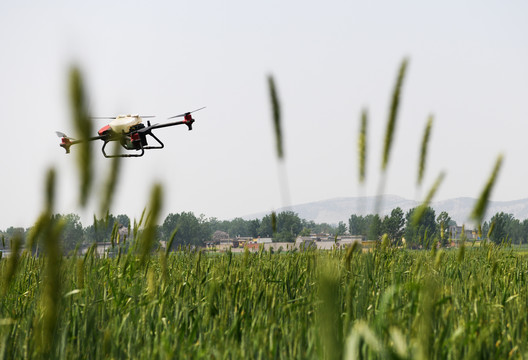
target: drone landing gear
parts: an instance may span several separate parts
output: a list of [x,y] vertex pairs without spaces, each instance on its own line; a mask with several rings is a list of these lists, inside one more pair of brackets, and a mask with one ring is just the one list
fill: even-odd
[[[149,133],[144,135],[149,135],[154,138],[159,145],[153,146],[142,146],[142,143],[138,141],[137,145],[133,143],[131,144],[120,142],[121,146],[127,150],[133,150],[140,151],[140,153],[132,154],[126,154],[128,153],[123,154],[117,153],[119,154],[107,154],[105,150],[106,146],[111,140],[105,141],[102,150],[103,155],[107,158],[126,157],[141,157],[144,155],[145,149],[160,149],[164,148],[164,144],[156,136],[149,132]],[[143,144],[147,144],[146,139]]]
[[146,146],[142,148],[144,149],[160,149],[164,148],[164,144],[153,134],[150,132],[147,134],[149,135],[156,140],[156,142],[160,145],[158,146]]
[[121,153],[115,154],[107,154],[105,150],[106,146],[110,141],[105,141],[102,148],[102,152],[105,158],[109,158],[126,157],[140,157],[144,155],[144,150],[143,148],[137,149],[142,151],[138,154],[119,154]]

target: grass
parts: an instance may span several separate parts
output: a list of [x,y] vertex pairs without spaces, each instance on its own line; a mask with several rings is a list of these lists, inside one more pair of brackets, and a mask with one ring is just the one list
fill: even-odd
[[[2,358],[181,358],[281,358],[285,359],[338,358],[344,353],[383,358],[502,358],[528,356],[528,329],[525,325],[528,289],[525,285],[528,271],[528,259],[508,249],[487,244],[479,247],[465,249],[464,261],[458,261],[458,251],[426,252],[377,247],[373,252],[348,254],[344,251],[320,252],[313,251],[272,254],[268,252],[214,255],[198,252],[176,252],[168,254],[165,266],[161,260],[165,253],[151,257],[145,269],[137,256],[130,253],[118,259],[102,259],[92,255],[62,259],[58,265],[61,287],[55,300],[57,321],[41,344],[35,339],[40,335],[41,298],[46,299],[46,260],[23,253],[19,260],[21,269],[6,286],[10,289],[0,301],[0,341]],[[0,270],[4,282],[9,265],[2,260]],[[164,265],[168,274],[162,282]]]

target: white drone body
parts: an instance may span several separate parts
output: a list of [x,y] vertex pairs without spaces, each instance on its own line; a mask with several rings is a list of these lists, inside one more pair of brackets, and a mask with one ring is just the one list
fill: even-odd
[[118,116],[108,124],[113,131],[117,133],[123,133],[121,132],[128,133],[131,127],[142,123],[142,118],[138,115],[132,115],[120,115]]

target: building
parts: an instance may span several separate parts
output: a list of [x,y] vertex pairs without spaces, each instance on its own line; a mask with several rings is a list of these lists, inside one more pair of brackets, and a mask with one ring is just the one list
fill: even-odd
[[450,225],[449,228],[450,239],[455,240],[460,240],[461,238],[463,228],[464,232],[467,240],[474,240],[478,238],[478,233],[474,230],[467,230],[466,228],[465,230],[463,226]]

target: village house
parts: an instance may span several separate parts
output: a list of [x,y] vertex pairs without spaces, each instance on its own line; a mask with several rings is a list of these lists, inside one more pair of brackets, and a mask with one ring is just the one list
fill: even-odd
[[[450,227],[449,225],[449,230],[450,238],[453,240],[460,240],[461,238],[463,226],[461,226],[451,225]],[[464,232],[467,240],[473,240],[478,239],[478,235],[476,231],[475,230],[471,230],[465,229]]]

